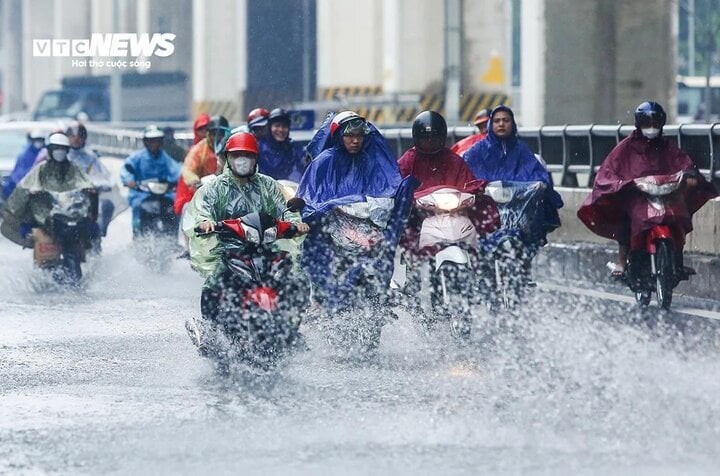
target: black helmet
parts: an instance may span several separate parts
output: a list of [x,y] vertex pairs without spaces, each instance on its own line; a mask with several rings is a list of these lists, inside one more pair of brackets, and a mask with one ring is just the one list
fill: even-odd
[[289,126],[291,122],[290,116],[287,111],[281,108],[274,108],[270,113],[268,117],[268,123],[271,124],[274,122],[284,122]]
[[660,104],[651,101],[647,101],[638,105],[634,113],[635,121],[635,126],[640,129],[641,128],[656,127],[661,130],[666,122],[666,113]]
[[229,122],[224,116],[220,115],[212,116],[208,125],[208,130],[210,131],[222,129],[229,129]]
[[[412,126],[412,133],[414,144],[421,152],[428,153],[436,153],[444,147],[447,136],[447,124],[442,115],[434,111],[422,111],[415,119]],[[428,146],[420,145],[419,141],[423,139],[431,140]]]

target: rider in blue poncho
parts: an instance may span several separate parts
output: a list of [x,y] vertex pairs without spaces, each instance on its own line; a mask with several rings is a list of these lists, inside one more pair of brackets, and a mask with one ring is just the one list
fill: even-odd
[[305,154],[303,148],[299,143],[293,142],[289,136],[291,120],[289,115],[285,110],[278,108],[271,111],[268,118],[268,132],[259,141],[259,148],[258,169],[260,173],[267,175],[277,180],[290,180],[295,182],[299,181],[305,168]]
[[545,244],[545,235],[560,226],[559,214],[557,210],[563,206],[562,198],[553,188],[551,177],[544,165],[535,155],[524,141],[519,140],[517,133],[517,127],[512,110],[508,106],[500,105],[493,109],[490,118],[490,125],[487,138],[477,143],[465,153],[464,158],[471,169],[476,178],[490,181],[507,181],[524,182],[539,181],[545,183],[544,195],[541,206],[542,214],[541,219],[536,221],[539,228],[532,234],[539,245]]
[[2,192],[5,198],[10,196],[19,182],[24,178],[33,166],[39,153],[45,146],[45,136],[38,130],[33,130],[27,134],[28,141],[27,145],[17,157],[14,167],[5,184]]
[[357,273],[349,272],[341,279],[333,275],[331,269],[334,257],[331,241],[323,226],[323,219],[338,206],[362,202],[385,204],[384,214],[380,204],[377,209],[382,218],[375,218],[371,206],[369,219],[379,224],[383,238],[373,249],[375,275],[379,282],[388,285],[392,274],[394,254],[412,204],[412,195],[418,181],[411,177],[402,180],[395,156],[378,130],[354,112],[346,111],[336,115],[322,126],[311,143],[310,152],[318,155],[309,165],[302,178],[297,195],[307,203],[302,216],[312,229],[303,246],[302,265],[317,288],[321,299],[326,298],[331,308],[340,305],[351,292],[361,270],[356,266]]

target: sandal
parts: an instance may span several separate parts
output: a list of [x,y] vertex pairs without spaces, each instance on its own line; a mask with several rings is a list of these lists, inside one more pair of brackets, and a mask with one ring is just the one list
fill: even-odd
[[625,271],[624,267],[618,264],[615,264],[614,267],[611,272],[610,276],[614,279],[623,279],[625,276]]

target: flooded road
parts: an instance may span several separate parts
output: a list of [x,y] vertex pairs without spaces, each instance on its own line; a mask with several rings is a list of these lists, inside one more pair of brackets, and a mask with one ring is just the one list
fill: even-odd
[[385,327],[378,357],[368,363],[345,359],[341,351],[328,345],[312,323],[303,327],[310,349],[291,358],[273,377],[220,376],[195,351],[185,333],[183,321],[198,310],[201,279],[181,260],[164,275],[155,274],[131,257],[128,213],[113,222],[101,259],[89,264],[88,285],[80,292],[35,289],[31,254],[0,237],[0,287],[3,291],[0,340],[0,473],[22,474],[558,474],[715,474],[720,464],[720,346],[715,328],[683,333],[661,324],[653,329],[609,317],[625,315],[629,305],[540,289],[514,325],[494,328],[488,315],[477,316],[486,322],[474,343],[461,349],[443,335],[427,336],[405,315]]

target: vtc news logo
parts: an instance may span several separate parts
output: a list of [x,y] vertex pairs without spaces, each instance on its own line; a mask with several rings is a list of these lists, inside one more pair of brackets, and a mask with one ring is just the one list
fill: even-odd
[[90,39],[33,39],[33,56],[38,57],[147,57],[154,55],[160,57],[167,57],[173,54],[175,47],[173,43],[176,35],[171,33],[142,34],[128,33],[112,33],[110,34],[92,34]]

